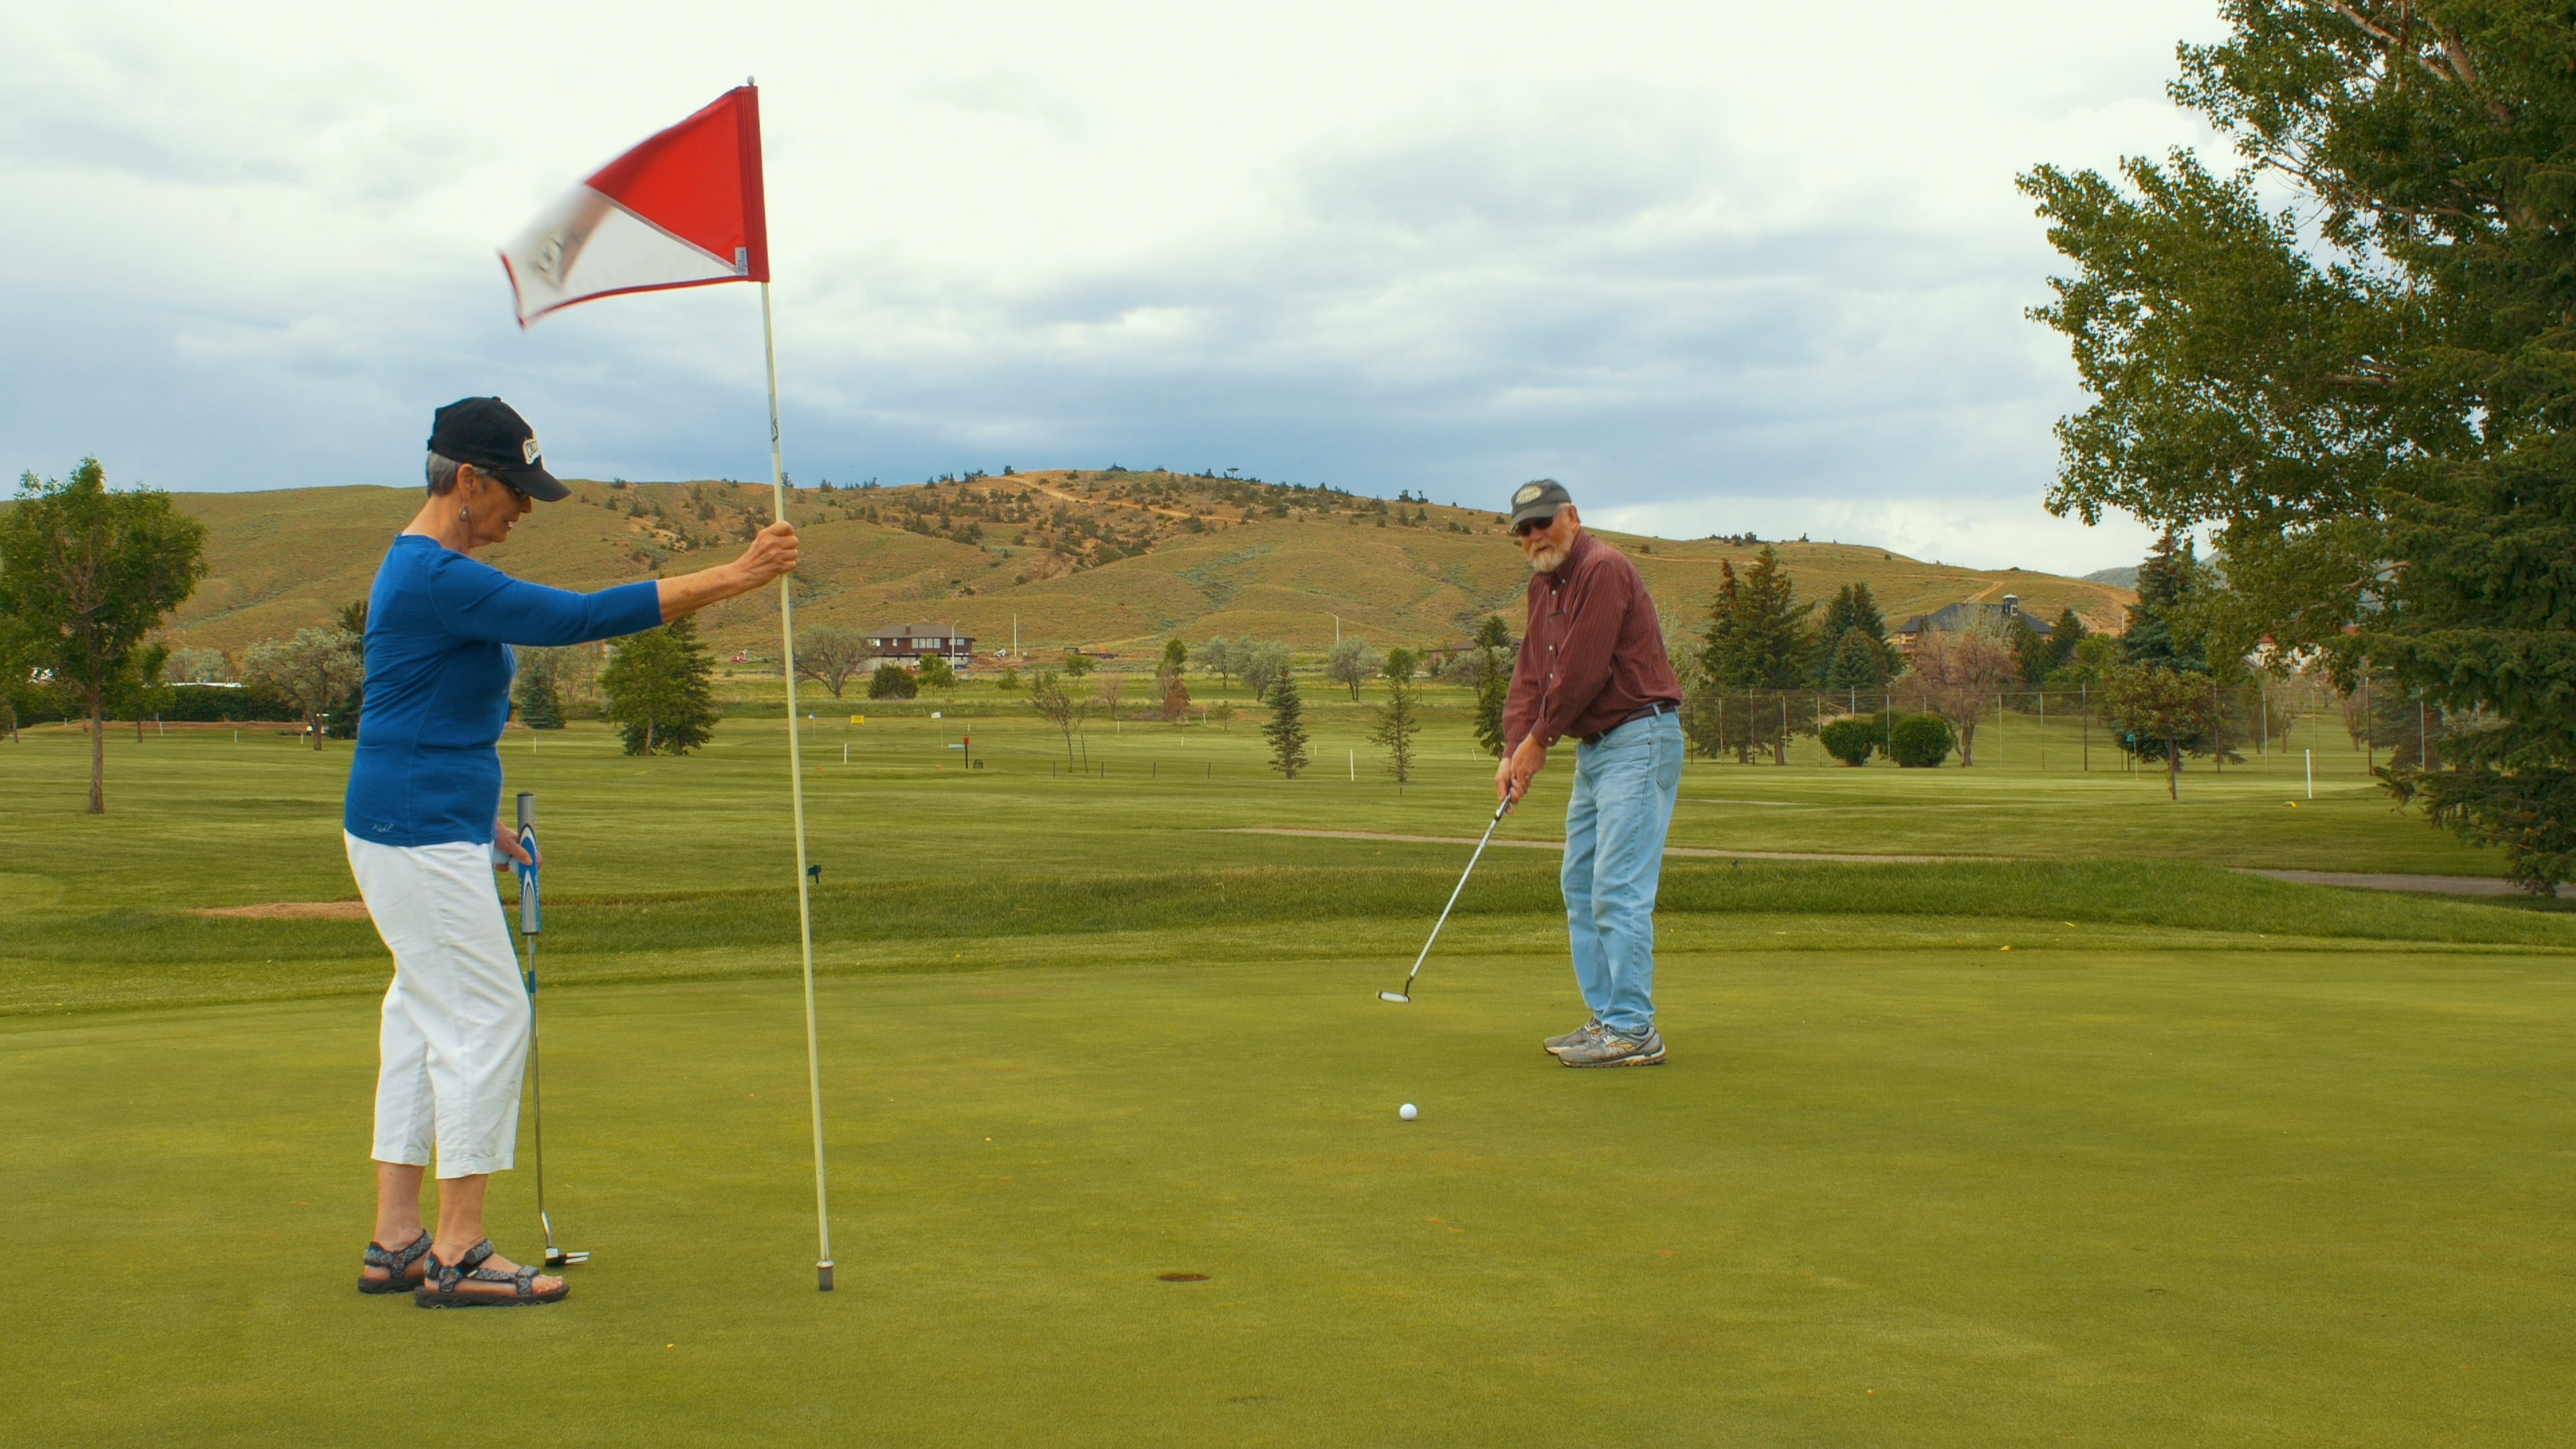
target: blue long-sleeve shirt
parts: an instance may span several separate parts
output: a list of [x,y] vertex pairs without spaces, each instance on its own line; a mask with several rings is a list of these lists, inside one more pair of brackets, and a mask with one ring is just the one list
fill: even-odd
[[399,535],[389,550],[371,587],[365,642],[364,704],[344,806],[344,829],[361,840],[400,846],[490,842],[503,781],[496,745],[507,718],[515,661],[509,645],[569,645],[639,632],[661,623],[657,585],[649,581],[583,594],[519,581],[421,535]]

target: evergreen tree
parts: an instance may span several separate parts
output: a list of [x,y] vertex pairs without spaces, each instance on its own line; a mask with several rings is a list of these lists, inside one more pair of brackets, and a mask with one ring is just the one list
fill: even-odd
[[1865,626],[1853,625],[1845,630],[1831,655],[1822,682],[1827,691],[1877,690],[1883,687],[1890,675],[1888,654],[1883,644],[1868,633]]
[[514,693],[517,716],[524,727],[533,730],[559,730],[565,726],[556,676],[555,659],[551,650],[518,650],[519,670]]
[[1819,639],[1839,642],[1854,628],[1860,629],[1874,642],[1884,645],[1887,639],[1885,623],[1867,582],[1858,582],[1844,585],[1826,608],[1818,631]]
[[1302,724],[1302,699],[1295,686],[1292,673],[1283,666],[1270,690],[1271,715],[1262,732],[1269,741],[1273,768],[1292,780],[1309,762],[1308,735]]
[[626,755],[684,754],[707,743],[717,717],[711,685],[712,660],[699,638],[694,618],[686,617],[621,640],[609,664],[601,672],[598,685],[607,700],[606,717],[618,727]]
[[1816,605],[1796,602],[1793,582],[1781,568],[1775,549],[1766,544],[1740,581],[1722,560],[1720,593],[1713,603],[1701,668],[1712,683],[1724,688],[1790,689],[1806,686],[1811,680],[1817,640],[1806,619]]
[[2129,663],[2207,673],[2209,665],[2198,641],[2177,637],[2172,618],[2185,604],[2193,585],[2196,564],[2191,543],[2168,532],[2161,535],[2149,556],[2140,565],[2137,581],[2138,602],[2128,610],[2128,626],[2123,637],[2123,655]]
[[1500,758],[1508,742],[1504,739],[1504,719],[1514,658],[1514,644],[1507,626],[1499,615],[1489,615],[1478,625],[1474,638],[1479,656],[1473,726],[1478,743],[1490,757]]
[[1385,750],[1387,767],[1399,784],[1399,794],[1409,781],[1413,768],[1412,736],[1422,728],[1415,710],[1412,686],[1405,677],[1389,678],[1387,702],[1379,711],[1370,738]]

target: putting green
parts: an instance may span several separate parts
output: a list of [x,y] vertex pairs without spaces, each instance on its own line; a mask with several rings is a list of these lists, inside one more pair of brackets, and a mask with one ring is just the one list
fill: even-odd
[[[14,1205],[0,1287],[0,1383],[20,1442],[341,1442],[444,1431],[511,1442],[844,1442],[2543,1443],[2571,1420],[2568,1096],[2573,963],[2563,955],[2180,951],[1671,952],[1658,993],[1674,1063],[1658,1070],[1568,1072],[1534,1049],[1572,1014],[1546,919],[1522,917],[1529,950],[1439,959],[1409,1008],[1372,1002],[1391,969],[1252,933],[1209,934],[1197,962],[840,977],[822,987],[840,1292],[815,1294],[801,1019],[792,982],[769,980],[565,989],[545,997],[551,1201],[566,1244],[596,1252],[560,1308],[442,1315],[352,1291],[371,1188],[364,1157],[374,1049],[372,1003],[360,998],[0,1021],[0,1189]],[[493,1216],[505,1253],[536,1251],[525,1167],[496,1181]]]

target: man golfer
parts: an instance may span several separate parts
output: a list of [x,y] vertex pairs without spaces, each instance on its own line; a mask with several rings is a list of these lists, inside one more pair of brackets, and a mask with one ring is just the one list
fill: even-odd
[[[392,543],[369,592],[364,703],[344,809],[345,852],[371,918],[394,959],[394,979],[383,1001],[372,1154],[377,1184],[376,1224],[358,1287],[367,1294],[411,1293],[422,1307],[517,1306],[561,1300],[566,1283],[496,1256],[481,1227],[488,1174],[511,1168],[531,1013],[495,883],[493,849],[528,864],[510,824],[496,817],[504,779],[496,750],[516,665],[510,645],[568,645],[636,633],[766,585],[797,565],[797,538],[783,521],[759,531],[739,560],[676,578],[652,579],[584,595],[517,581],[467,555],[504,540],[538,500],[561,501],[570,491],[547,471],[532,427],[500,398],[466,398],[437,411],[428,445],[426,505]],[[434,1147],[439,1164],[436,1232],[421,1225],[420,1186]]]
[[1561,880],[1576,983],[1591,1013],[1584,1027],[1542,1043],[1568,1067],[1646,1066],[1663,1063],[1667,1052],[1653,1022],[1653,916],[1664,842],[1676,800],[1684,749],[1678,714],[1681,698],[1651,599],[1630,560],[1584,533],[1569,493],[1553,479],[1527,483],[1513,493],[1511,525],[1533,574],[1527,593],[1527,625],[1503,714],[1506,749],[1496,774],[1497,799],[1518,799],[1545,764],[1547,751],[1569,734],[1578,741]]

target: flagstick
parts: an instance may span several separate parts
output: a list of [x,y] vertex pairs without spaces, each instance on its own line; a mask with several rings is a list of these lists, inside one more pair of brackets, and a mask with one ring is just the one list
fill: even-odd
[[[821,1107],[805,828],[802,799],[801,750],[794,678],[791,578],[780,577],[780,599],[796,857],[796,881],[799,909],[819,1237],[818,1290],[828,1292],[834,1288]],[[769,397],[774,507],[777,521],[787,521],[780,440],[774,342],[769,282],[761,282],[761,292]]]

